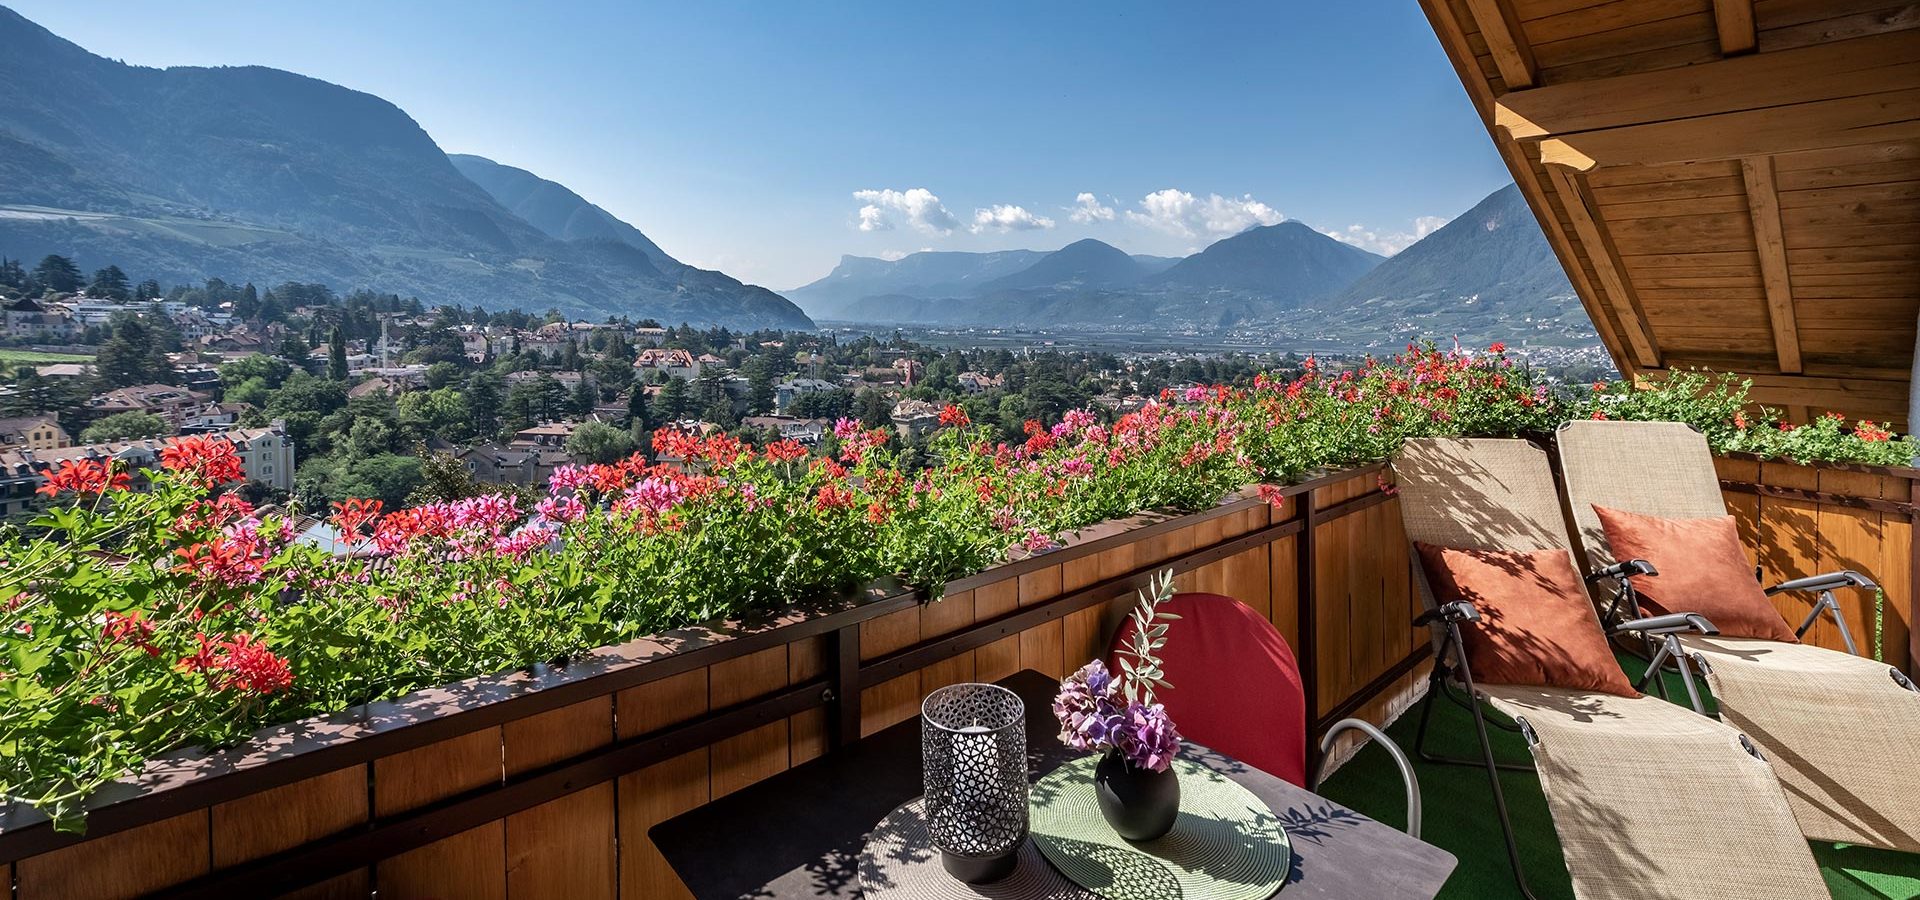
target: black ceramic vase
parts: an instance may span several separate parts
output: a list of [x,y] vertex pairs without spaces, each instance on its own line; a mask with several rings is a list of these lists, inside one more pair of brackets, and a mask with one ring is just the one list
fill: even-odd
[[1108,823],[1122,838],[1137,842],[1150,841],[1163,836],[1173,828],[1179,812],[1180,793],[1178,777],[1172,768],[1159,772],[1133,766],[1119,752],[1108,752],[1099,760],[1094,773],[1095,792],[1100,810]]

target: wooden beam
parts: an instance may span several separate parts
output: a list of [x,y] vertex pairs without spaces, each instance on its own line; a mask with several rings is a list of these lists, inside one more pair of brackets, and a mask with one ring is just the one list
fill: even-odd
[[1799,373],[1802,369],[1800,347],[1772,157],[1751,157],[1742,160],[1741,164],[1749,210],[1753,222],[1779,367],[1783,373]]
[[1749,395],[1752,401],[1774,406],[1805,406],[1817,411],[1837,410],[1853,418],[1870,418],[1883,423],[1903,424],[1905,420],[1909,385],[1899,381],[1880,381],[1852,378],[1791,375],[1748,374],[1754,383]]
[[1651,330],[1630,283],[1622,271],[1615,248],[1603,225],[1593,213],[1591,201],[1583,185],[1577,177],[1561,169],[1549,167],[1549,175],[1582,244],[1598,275],[1614,313],[1639,365],[1645,368],[1661,368],[1660,355],[1652,337]]
[[1546,162],[1584,173],[1598,166],[1651,166],[1741,159],[1756,155],[1776,156],[1781,154],[1878,144],[1920,141],[1920,90],[1913,90],[1777,108],[1595,131],[1540,141],[1541,155]]
[[1757,44],[1757,34],[1754,17],[1753,0],[1714,0],[1714,15],[1722,56],[1732,56],[1753,51]]
[[1526,89],[1537,82],[1537,68],[1530,46],[1525,37],[1521,24],[1507,0],[1464,0],[1488,48],[1503,81],[1509,90]]
[[1593,131],[1778,108],[1920,88],[1920,30],[1908,30],[1662,70],[1556,84],[1502,95],[1496,99],[1493,122],[1517,140],[1539,140]]
[[1610,322],[1600,290],[1589,279],[1574,250],[1574,241],[1551,206],[1545,178],[1519,142],[1504,139],[1491,122],[1495,100],[1490,84],[1482,78],[1470,46],[1450,3],[1445,0],[1419,0],[1483,123],[1545,235],[1550,247],[1571,281],[1584,308],[1619,371],[1629,374],[1637,370],[1636,360]]

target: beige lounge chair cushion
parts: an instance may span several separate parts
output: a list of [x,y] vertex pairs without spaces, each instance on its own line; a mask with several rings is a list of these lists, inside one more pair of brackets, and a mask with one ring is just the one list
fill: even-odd
[[1583,900],[1804,900],[1829,895],[1770,766],[1746,752],[1733,728],[1652,696],[1628,697],[1545,688],[1481,684],[1478,689],[1499,711],[1528,723],[1538,740],[1532,752],[1577,896]]
[[1709,666],[1708,681],[1726,723],[1750,737],[1769,758],[1805,835],[1812,839],[1853,843],[1920,853],[1920,694],[1903,688],[1890,677],[1887,664],[1809,645],[1734,638],[1691,636],[1681,638],[1688,650],[1698,652]]
[[[1885,665],[1818,647],[1748,639],[1687,637],[1682,642],[1705,657],[1712,670],[1708,680],[1725,721],[1754,740],[1773,764],[1806,837],[1920,852],[1920,696],[1897,686]],[[1596,567],[1613,561],[1593,504],[1655,516],[1694,517],[1725,514],[1711,453],[1703,436],[1679,423],[1574,421],[1562,427],[1557,438],[1569,503],[1587,559]]]

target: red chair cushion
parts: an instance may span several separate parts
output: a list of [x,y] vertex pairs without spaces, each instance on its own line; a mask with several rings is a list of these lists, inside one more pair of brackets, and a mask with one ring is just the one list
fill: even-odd
[[[1166,642],[1160,653],[1169,687],[1158,690],[1156,699],[1165,706],[1181,735],[1299,786],[1306,786],[1306,734],[1304,687],[1294,653],[1279,632],[1257,612],[1233,598],[1214,594],[1184,593],[1170,598],[1160,609],[1182,617],[1168,622]],[[1108,655],[1112,668],[1133,627],[1129,618],[1115,636]]]

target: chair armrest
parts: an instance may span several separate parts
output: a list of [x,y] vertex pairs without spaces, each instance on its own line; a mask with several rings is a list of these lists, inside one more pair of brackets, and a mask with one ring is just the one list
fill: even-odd
[[1408,817],[1406,830],[1408,835],[1417,839],[1421,836],[1422,813],[1421,794],[1417,776],[1408,758],[1394,741],[1373,724],[1356,718],[1347,718],[1334,723],[1321,738],[1319,743],[1321,761],[1309,789],[1317,793],[1321,786],[1330,757],[1329,753],[1336,738],[1344,731],[1353,730],[1362,732],[1388,752],[1399,770],[1406,789]]
[[1878,584],[1860,573],[1850,570],[1843,570],[1806,577],[1784,582],[1766,589],[1765,593],[1769,596],[1785,592],[1813,592],[1834,590],[1849,587],[1868,589],[1878,589]]
[[1455,601],[1423,612],[1412,621],[1414,626],[1428,625],[1441,621],[1453,623],[1474,622],[1480,620],[1480,614],[1474,605],[1466,601]]
[[1655,634],[1667,634],[1689,632],[1707,635],[1717,635],[1720,631],[1707,619],[1698,613],[1675,613],[1624,621],[1614,627],[1613,632],[1641,632]]
[[1602,568],[1586,576],[1586,581],[1590,583],[1610,579],[1624,579],[1636,575],[1658,575],[1657,569],[1645,559],[1632,559]]

